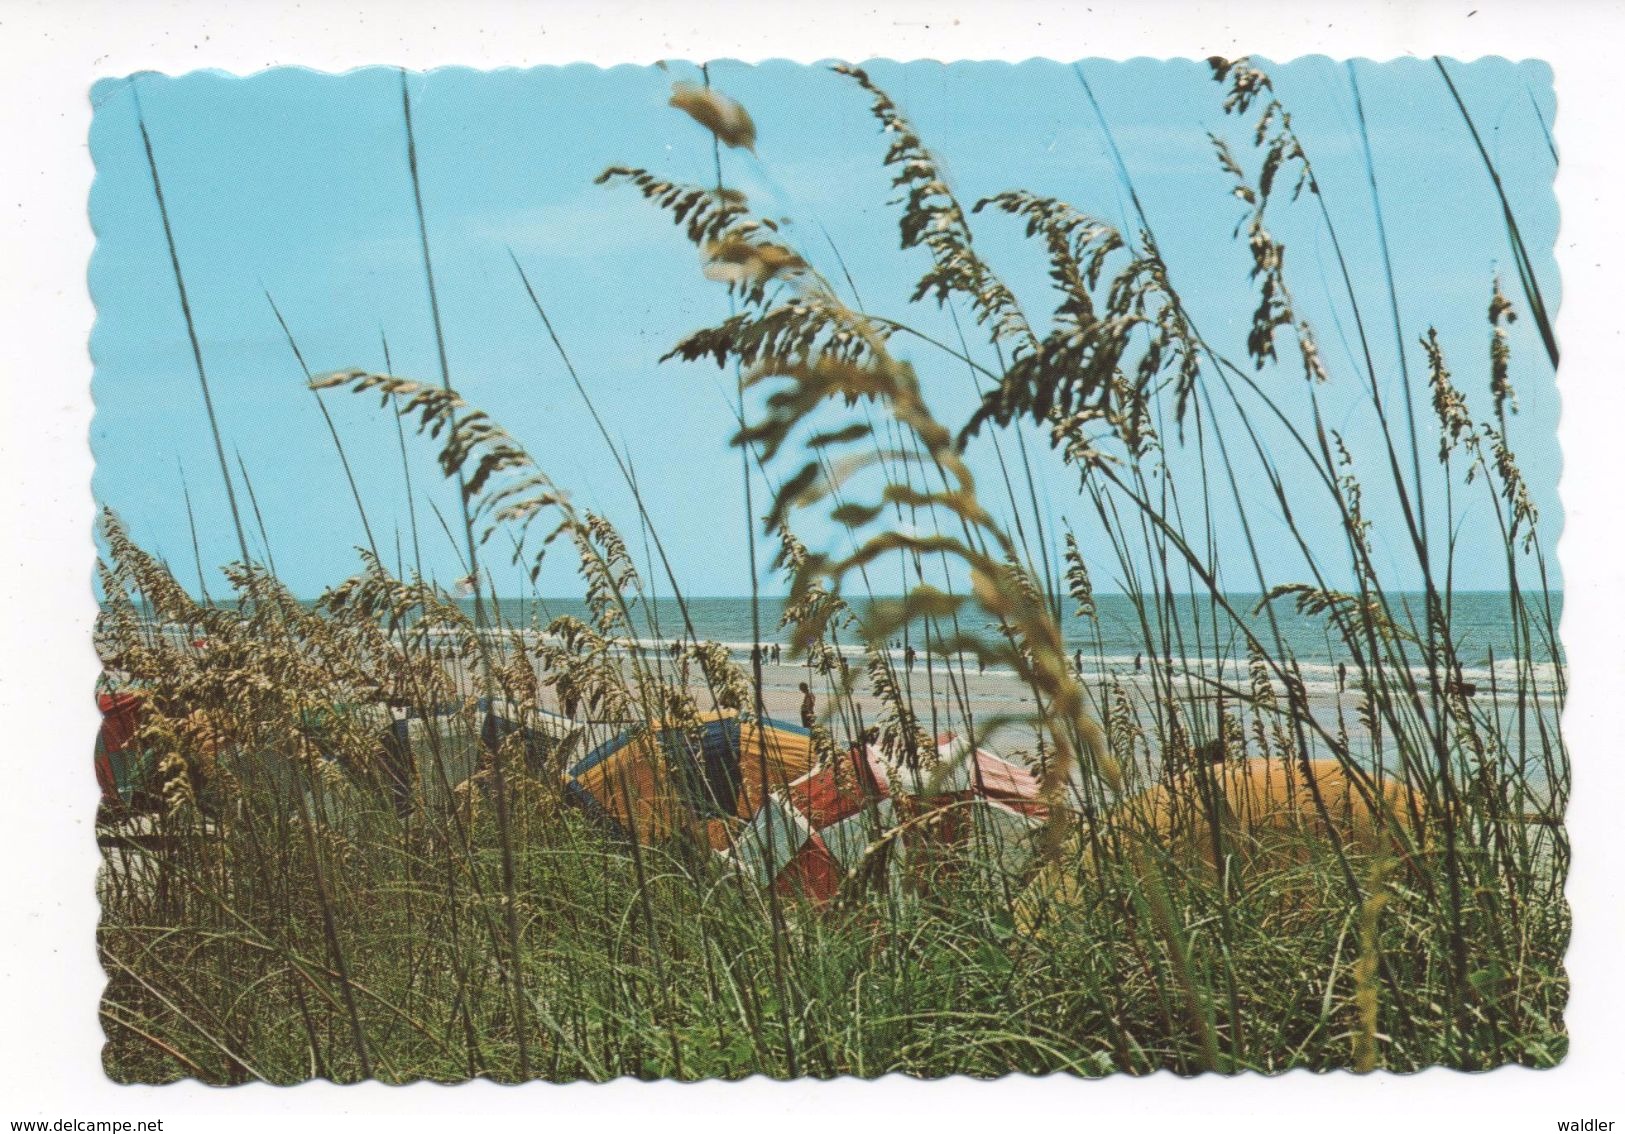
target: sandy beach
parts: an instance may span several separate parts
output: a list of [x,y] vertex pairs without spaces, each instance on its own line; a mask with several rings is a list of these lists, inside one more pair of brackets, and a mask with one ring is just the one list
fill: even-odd
[[[893,657],[894,671],[925,728],[937,734],[974,728],[980,745],[1012,759],[1034,758],[1039,746],[1030,720],[994,725],[1002,718],[1029,716],[1034,710],[1034,692],[1012,671],[995,667],[979,672],[970,660],[927,658],[921,654],[910,668],[902,656]],[[1141,669],[1112,659],[1092,659],[1084,655],[1082,679],[1087,707],[1098,722],[1106,720],[1114,690],[1120,688],[1145,731],[1150,760],[1158,760],[1156,709],[1159,691],[1172,686],[1174,697],[1185,707],[1202,706],[1191,725],[1199,741],[1211,737],[1213,714],[1221,695],[1215,667],[1184,669],[1177,663],[1165,673],[1161,662],[1145,661]],[[762,698],[766,716],[790,722],[801,720],[801,682],[810,684],[818,716],[839,738],[857,733],[859,726],[874,722],[884,709],[853,658],[856,691],[849,697],[838,697],[834,682],[804,664],[771,661],[770,651],[761,664]],[[1375,763],[1370,737],[1360,716],[1360,696],[1351,688],[1338,689],[1335,680],[1306,682],[1305,693],[1313,718],[1330,737],[1345,735],[1356,759]],[[1493,698],[1491,688],[1480,687],[1468,703],[1476,716],[1498,713],[1504,721],[1502,735],[1516,735],[1516,700]],[[1232,661],[1223,668],[1223,698],[1251,732],[1250,713],[1237,695],[1247,692],[1246,672]],[[1532,784],[1544,784],[1545,776],[1536,755],[1540,748],[1535,710],[1525,714],[1531,752],[1528,777]],[[669,654],[650,648],[644,652],[645,663],[669,679],[673,676]],[[709,690],[691,680],[688,690],[702,709],[709,707]],[[1311,731],[1309,739],[1315,755],[1329,755],[1326,741]],[[750,677],[752,668],[748,651],[735,651],[734,660]],[[1556,734],[1551,702],[1542,701],[1546,727]],[[1391,763],[1392,740],[1384,736],[1381,745],[1385,763]],[[551,690],[543,689],[544,704],[556,710]],[[1284,706],[1286,690],[1277,683],[1276,695]]]

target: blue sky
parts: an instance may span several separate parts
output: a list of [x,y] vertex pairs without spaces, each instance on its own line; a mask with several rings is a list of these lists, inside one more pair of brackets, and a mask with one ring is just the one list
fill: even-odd
[[[184,464],[206,566],[237,557],[136,122],[131,82],[139,86],[226,443],[249,468],[281,576],[306,597],[356,571],[361,528],[325,427],[264,297],[273,294],[313,369],[383,368],[380,334],[388,334],[396,374],[434,380],[438,373],[407,172],[398,72],[376,68],[334,76],[285,67],[241,80],[213,72],[102,81],[94,89],[91,287],[99,315],[93,338],[97,498],[195,583],[179,470]],[[730,448],[732,377],[712,367],[656,362],[680,336],[727,314],[725,294],[701,278],[696,254],[667,219],[629,190],[591,183],[608,164],[640,165],[675,181],[712,180],[710,136],[666,103],[673,80],[697,77],[690,65],[654,68],[447,69],[410,77],[423,187],[454,386],[504,424],[581,503],[606,513],[638,544],[636,510],[508,261],[518,255],[613,433],[633,450],[640,485],[686,591],[698,595],[748,591],[740,459]],[[1486,301],[1496,272],[1521,307],[1498,201],[1457,111],[1431,61],[1358,64],[1418,412],[1427,413],[1419,335],[1434,324],[1478,416],[1488,414]],[[932,305],[906,305],[926,258],[899,250],[883,142],[861,90],[823,67],[717,63],[712,81],[748,106],[758,126],[757,153],[724,152],[724,174],[833,278],[841,277],[821,228],[840,250],[868,308],[952,340],[953,324]],[[1203,63],[1084,63],[1182,295],[1217,346],[1240,359],[1253,303],[1248,255],[1231,234],[1241,215],[1205,135],[1212,129],[1252,156]],[[1012,187],[1053,195],[1120,225],[1127,206],[1102,134],[1072,69],[1056,64],[939,64],[869,65],[939,155],[964,202]],[[1325,188],[1391,397],[1402,388],[1347,69],[1314,57],[1270,69]],[[1500,169],[1550,307],[1556,308],[1554,163],[1541,123],[1555,117],[1549,70],[1491,59],[1450,67]],[[1370,481],[1380,473],[1327,241],[1305,202],[1272,215],[1299,308],[1315,323],[1333,380],[1322,395]],[[1548,553],[1559,531],[1556,386],[1530,318],[1511,328],[1520,407],[1512,437],[1543,520]],[[394,426],[374,398],[327,395],[387,560],[409,526]],[[1042,324],[1052,306],[1041,249],[1005,217],[976,217],[977,244]],[[1070,520],[1104,590],[1117,574],[1071,473],[1030,433],[1048,521]],[[1466,590],[1502,583],[1482,492],[1468,498],[1456,580]],[[953,360],[910,348],[938,417],[958,424],[975,408],[969,377]],[[415,489],[454,516],[454,493],[434,468],[432,443],[409,437]],[[419,518],[426,570],[445,583],[460,573],[452,546],[425,508]],[[1258,533],[1273,582],[1305,576],[1284,531],[1264,526]],[[1375,488],[1368,501],[1379,551],[1401,542],[1397,508]],[[542,575],[543,594],[575,593],[572,566],[557,556]],[[1285,341],[1286,365],[1264,375],[1292,406],[1302,383]],[[972,444],[972,465],[992,491],[997,469],[986,437]],[[519,574],[498,554],[488,562],[503,593],[524,593]],[[1308,516],[1312,539],[1335,546],[1335,528]],[[1235,522],[1220,518],[1220,548],[1239,550]],[[816,545],[830,536],[812,523],[802,533]],[[1435,447],[1430,416],[1423,425],[1424,455]]]

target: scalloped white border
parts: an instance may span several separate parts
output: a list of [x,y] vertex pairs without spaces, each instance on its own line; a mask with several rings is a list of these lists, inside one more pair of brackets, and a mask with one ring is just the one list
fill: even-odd
[[[437,1130],[460,1111],[541,1128],[577,1122],[601,1129],[772,1124],[773,1128],[982,1127],[1061,1123],[1082,1128],[1397,1130],[1553,1130],[1557,1118],[1625,1118],[1619,1055],[1625,1048],[1625,905],[1620,894],[1625,865],[1612,810],[1625,795],[1625,765],[1609,723],[1625,680],[1625,540],[1620,537],[1616,422],[1622,421],[1619,195],[1625,164],[1617,145],[1619,82],[1608,54],[1625,39],[1625,11],[1602,2],[1208,3],[1144,0],[1138,4],[768,2],[699,4],[380,0],[371,3],[65,0],[28,7],[0,0],[5,97],[0,99],[0,289],[7,396],[0,418],[0,734],[0,1119],[164,1117],[169,1130],[260,1129]],[[1568,893],[1575,909],[1571,1058],[1555,1071],[1367,1078],[1297,1074],[1274,1080],[1028,1080],[852,1083],[463,1087],[239,1089],[114,1087],[101,1076],[95,1002],[104,980],[90,948],[96,917],[85,739],[93,730],[90,576],[89,329],[94,317],[84,280],[93,240],[87,221],[89,83],[144,68],[177,73],[211,65],[242,73],[291,62],[333,71],[377,61],[405,66],[649,62],[662,58],[970,58],[1198,56],[1247,52],[1282,60],[1313,53],[1381,59],[1410,54],[1538,56],[1555,68],[1559,108],[1563,374],[1565,637],[1574,677],[1567,729],[1575,755],[1577,789],[1568,824],[1577,850]]]

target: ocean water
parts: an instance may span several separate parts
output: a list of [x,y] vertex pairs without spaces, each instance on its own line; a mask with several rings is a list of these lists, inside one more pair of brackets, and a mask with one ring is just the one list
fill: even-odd
[[[1145,625],[1133,599],[1122,595],[1100,595],[1094,619],[1074,617],[1072,600],[1063,601],[1063,627],[1068,653],[1081,654],[1084,675],[1133,673],[1164,652],[1166,641],[1179,668],[1198,668],[1198,659],[1206,659],[1208,666],[1246,661],[1246,639],[1233,616],[1207,596],[1175,596],[1161,626],[1155,609],[1147,609]],[[1224,600],[1273,655],[1278,654],[1277,641],[1296,658],[1310,692],[1335,690],[1339,663],[1354,669],[1351,656],[1325,617],[1299,614],[1288,597],[1273,603],[1273,626],[1268,611],[1256,611],[1258,594],[1235,594]],[[1519,650],[1507,592],[1477,592],[1454,595],[1451,623],[1464,682],[1486,685],[1492,681],[1511,686],[1517,679]],[[781,598],[763,596],[756,608],[759,639],[754,631],[750,598],[708,597],[686,599],[686,613],[697,638],[725,643],[737,658],[748,658],[754,640],[769,646],[788,642],[788,632],[780,627],[784,604]],[[653,649],[686,635],[684,612],[674,600],[661,599],[634,607],[635,635],[640,644]],[[498,603],[503,623],[517,629],[538,629],[560,614],[590,619],[590,612],[581,601],[565,599],[503,599]],[[1562,648],[1544,638],[1544,618],[1536,618],[1536,639],[1529,648],[1536,686],[1549,689],[1556,683]],[[1397,621],[1407,628],[1423,626],[1421,594],[1404,594],[1392,598]],[[994,635],[998,627],[986,616],[974,611],[960,620],[961,631]],[[918,625],[910,642],[895,634],[892,652],[901,659],[908,644],[924,652]],[[1553,622],[1561,619],[1561,594],[1551,596]],[[1525,599],[1532,611],[1542,611],[1543,597],[1531,594]],[[1413,642],[1406,651],[1421,667],[1422,649]],[[850,653],[861,653],[860,643],[852,642]]]
[[[1229,681],[1246,680],[1234,667],[1246,664],[1246,636],[1237,625],[1237,617],[1276,658],[1286,651],[1296,659],[1308,693],[1338,692],[1338,665],[1355,672],[1352,657],[1325,617],[1297,613],[1288,597],[1274,602],[1272,613],[1258,609],[1258,594],[1226,595],[1228,610],[1207,596],[1176,596],[1160,617],[1155,607],[1147,607],[1144,622],[1134,600],[1122,595],[1097,595],[1095,618],[1075,617],[1075,604],[1065,599],[1062,627],[1068,653],[1075,656],[1084,679],[1138,674],[1157,656],[1171,656],[1176,668],[1212,674],[1223,664]],[[1464,683],[1512,689],[1521,679],[1543,693],[1557,687],[1562,648],[1544,637],[1544,617],[1534,617],[1535,639],[1527,649],[1533,668],[1522,675],[1507,592],[1474,592],[1454,595],[1451,622]],[[689,636],[725,644],[739,661],[749,660],[753,642],[786,647],[790,634],[781,626],[783,599],[764,595],[754,607],[749,597],[688,598],[683,606],[667,598],[633,604],[634,642],[653,651]],[[592,613],[580,599],[502,599],[496,604],[504,631],[537,633],[562,614],[590,621]],[[1391,597],[1397,621],[1406,629],[1421,625],[1422,595],[1405,594]],[[999,632],[992,619],[974,610],[960,617],[959,631],[993,637]],[[923,654],[926,644],[917,624],[910,639],[894,634],[889,652],[902,663],[910,646]],[[1405,646],[1419,680],[1426,678],[1422,647],[1414,642]],[[843,642],[843,652],[855,658],[864,652],[861,642]],[[1550,596],[1553,622],[1561,620],[1561,594]],[[1533,612],[1543,610],[1544,598],[1532,594],[1525,599]],[[472,614],[472,599],[460,602]],[[861,615],[864,602],[853,602]]]

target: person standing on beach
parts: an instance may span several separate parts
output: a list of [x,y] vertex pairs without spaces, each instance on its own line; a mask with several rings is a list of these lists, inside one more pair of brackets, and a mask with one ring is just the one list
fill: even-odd
[[1346,686],[1346,663],[1339,662],[1337,668],[1337,682],[1339,694],[1343,692]]
[[1140,653],[1136,653],[1134,663],[1135,672],[1138,673],[1142,672],[1143,667],[1142,662],[1142,656]]
[[780,646],[776,643],[771,646],[770,654],[772,664],[776,665],[780,664],[781,654]]
[[916,660],[917,652],[913,646],[909,645],[906,649],[905,654],[905,663],[907,672],[912,672]]
[[1075,651],[1074,662],[1075,674],[1081,679],[1083,672],[1083,656],[1081,650]]
[[816,722],[816,705],[815,696],[807,682],[801,682],[799,688],[803,695],[800,710],[801,725],[810,730]]

